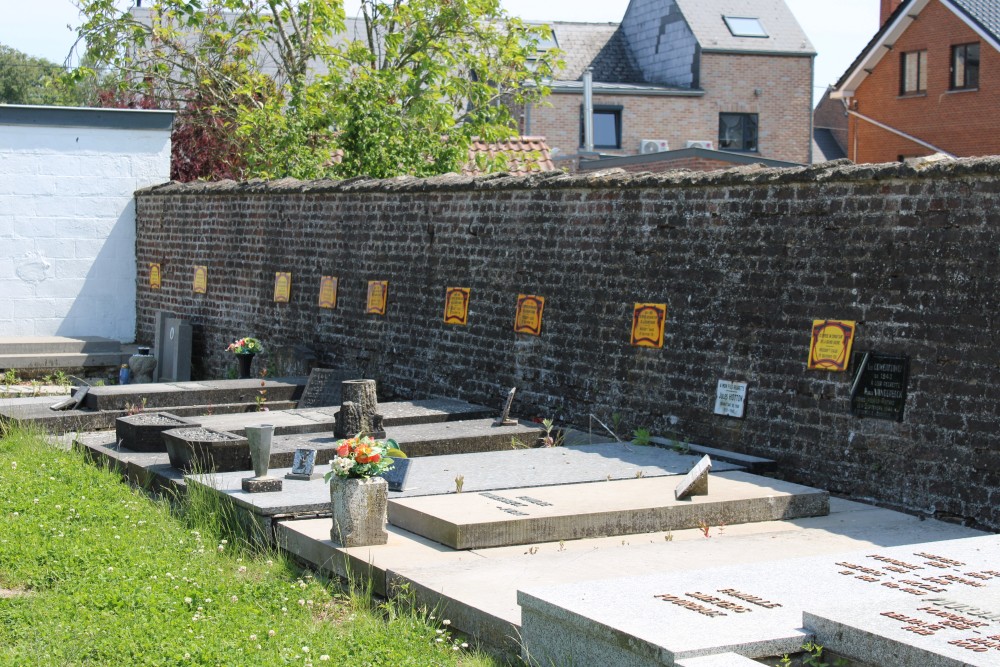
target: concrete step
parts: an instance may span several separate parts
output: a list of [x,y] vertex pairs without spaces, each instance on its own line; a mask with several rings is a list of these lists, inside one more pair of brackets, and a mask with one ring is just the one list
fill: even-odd
[[[0,360],[9,356],[16,357],[23,355],[40,355],[85,354],[118,354],[122,351],[120,341],[99,337],[81,337],[39,336],[37,337],[0,337]],[[6,366],[0,361],[0,367],[12,367]]]
[[253,403],[261,390],[267,391],[264,397],[268,406],[274,403],[296,401],[301,396],[306,378],[269,379],[265,381],[256,379],[119,385],[92,387],[86,397],[84,407],[93,410],[126,410],[131,406],[143,406],[145,410],[167,408],[176,414],[181,414],[175,409],[179,406],[199,406],[203,412],[210,407],[226,404]]
[[117,350],[109,352],[79,352],[15,354],[0,354],[0,369],[31,370],[80,369],[98,367],[117,367],[128,361],[128,355]]

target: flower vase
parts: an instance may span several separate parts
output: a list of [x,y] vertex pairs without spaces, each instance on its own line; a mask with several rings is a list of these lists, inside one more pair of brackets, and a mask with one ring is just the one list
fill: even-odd
[[259,426],[246,426],[245,431],[249,446],[251,459],[256,477],[261,478],[266,477],[268,472],[272,438],[275,426],[267,423]]
[[357,478],[344,478],[334,475],[330,481],[330,488],[333,522],[330,539],[336,544],[347,547],[387,544],[388,534],[385,528],[387,520],[388,482],[383,477]]
[[254,353],[245,353],[241,354],[236,354],[238,365],[238,379],[247,379],[251,378],[251,367],[253,359],[255,355]]

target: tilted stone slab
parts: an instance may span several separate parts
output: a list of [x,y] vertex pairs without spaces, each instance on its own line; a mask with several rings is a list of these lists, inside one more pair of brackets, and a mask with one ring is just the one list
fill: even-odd
[[[802,644],[813,639],[834,651],[873,665],[914,665],[999,664],[995,662],[977,662],[983,655],[1000,656],[1000,651],[980,652],[947,643],[955,638],[988,637],[1000,633],[1000,610],[996,601],[1000,586],[1000,535],[892,547],[873,546],[863,551],[735,566],[603,580],[521,590],[518,594],[522,623],[521,634],[526,650],[541,664],[626,664],[638,667],[674,666],[689,658],[731,652],[754,659],[798,652]],[[918,610],[925,606],[988,624],[968,630],[938,629],[939,640],[903,628],[926,628],[926,624],[949,619]],[[930,640],[957,648],[963,663],[935,662],[943,651],[928,651]],[[934,600],[970,600],[974,610],[947,608]],[[919,624],[881,616],[884,611],[919,620]],[[884,652],[888,639],[896,643],[892,654]],[[892,621],[882,626],[876,616]]]
[[737,472],[712,475],[712,494],[678,501],[674,497],[676,478],[665,477],[507,490],[494,492],[466,493],[389,500],[389,523],[455,549],[469,549],[692,528],[705,524],[715,526],[825,515],[829,513],[829,494],[825,491]]

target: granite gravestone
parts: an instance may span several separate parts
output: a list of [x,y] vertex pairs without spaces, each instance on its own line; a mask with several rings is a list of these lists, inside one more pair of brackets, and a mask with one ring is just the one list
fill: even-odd
[[314,471],[317,450],[313,448],[296,448],[291,471],[285,475],[286,479],[307,481],[323,477],[322,473]]
[[851,411],[854,416],[888,420],[902,422],[906,399],[909,370],[909,356],[888,355],[875,352],[856,352],[855,357],[855,365],[857,369],[851,392]]
[[341,382],[347,378],[347,374],[343,371],[328,369],[313,369],[309,375],[307,383],[297,407],[301,409],[335,406],[341,404]]
[[[155,345],[158,362],[154,377],[163,382],[173,382],[190,381],[191,373],[192,327],[186,320],[174,317],[162,318],[163,333],[161,337],[158,329]],[[156,326],[161,326],[159,320]]]

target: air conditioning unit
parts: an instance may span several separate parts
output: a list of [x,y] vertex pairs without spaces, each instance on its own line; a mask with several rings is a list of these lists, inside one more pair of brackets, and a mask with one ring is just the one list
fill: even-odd
[[667,140],[643,139],[640,143],[640,154],[648,154],[668,151],[669,149]]
[[689,140],[685,143],[687,148],[700,148],[704,149],[713,150],[714,148],[713,142],[709,140]]

